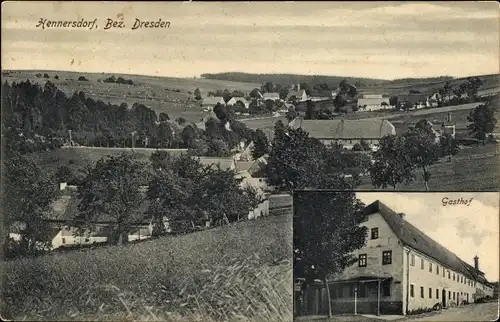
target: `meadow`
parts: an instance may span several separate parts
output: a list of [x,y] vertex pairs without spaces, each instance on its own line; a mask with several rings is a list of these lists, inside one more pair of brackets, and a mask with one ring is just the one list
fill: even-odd
[[3,278],[1,304],[1,316],[8,319],[53,320],[124,320],[199,321],[243,320],[248,321],[290,321],[292,317],[292,215],[269,217],[176,237],[171,236],[124,246],[112,246],[68,253],[52,254],[36,258],[27,258],[0,263]]
[[[203,97],[207,97],[207,92],[227,89],[231,91],[236,90],[248,92],[255,88],[260,88],[261,84],[245,83],[197,78],[182,78],[98,73],[83,73],[60,71],[16,70],[16,71],[2,71],[2,81],[19,82],[28,80],[43,85],[46,81],[50,81],[68,95],[72,95],[75,91],[82,91],[89,97],[116,104],[127,103],[130,107],[135,103],[141,103],[159,113],[164,112],[174,119],[180,117],[192,122],[198,122],[204,115],[199,103],[194,98],[194,89],[199,88]],[[113,75],[121,78],[133,80],[134,85],[99,82]],[[37,77],[36,73],[49,74],[49,78]],[[79,76],[84,76],[89,81],[78,81]],[[60,79],[53,79],[56,74]]]

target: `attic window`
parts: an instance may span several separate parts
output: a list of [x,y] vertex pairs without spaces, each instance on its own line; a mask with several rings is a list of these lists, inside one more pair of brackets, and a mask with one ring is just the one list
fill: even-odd
[[414,237],[413,236],[413,240],[416,242],[414,243],[418,243],[417,239]]

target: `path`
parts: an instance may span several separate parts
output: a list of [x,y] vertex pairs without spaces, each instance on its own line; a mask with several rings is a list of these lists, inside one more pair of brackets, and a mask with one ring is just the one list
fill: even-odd
[[421,321],[496,321],[499,316],[499,302],[490,302],[488,303],[482,303],[469,305],[461,307],[457,307],[444,310],[438,313],[423,317],[416,317],[410,320]]

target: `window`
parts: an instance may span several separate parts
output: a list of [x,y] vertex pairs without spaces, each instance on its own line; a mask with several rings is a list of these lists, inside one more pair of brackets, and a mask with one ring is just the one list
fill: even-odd
[[448,291],[448,297],[451,301],[451,291]]
[[445,277],[445,269],[443,268],[442,272],[442,276]]
[[439,299],[439,289],[436,289],[436,299]]
[[453,273],[453,281],[455,281],[455,273]]
[[378,228],[372,228],[371,231],[371,239],[377,239],[379,234],[378,233]]
[[414,285],[410,285],[410,296],[413,297],[414,297]]
[[439,275],[439,267],[440,266],[436,265],[436,274]]
[[384,265],[391,264],[392,262],[392,251],[383,251],[382,257],[383,256],[382,260],[382,264]]
[[382,288],[383,296],[390,296],[390,291],[391,285],[390,281],[385,281],[384,283],[383,281]]
[[62,240],[62,244],[65,244],[66,242],[66,240],[63,236]]
[[367,254],[360,254],[359,257],[358,261],[359,267],[366,267],[367,263]]
[[421,298],[424,298],[424,288],[422,285],[420,288],[420,294]]
[[429,288],[429,299],[432,299],[432,288]]
[[87,236],[85,239],[85,242],[89,242],[89,238]]
[[453,292],[453,300],[455,300],[455,292]]
[[410,265],[413,266],[415,266],[415,255],[412,254],[411,257]]
[[450,271],[448,269],[448,279],[450,279]]
[[421,258],[421,269],[424,269],[424,260],[425,259]]
[[433,263],[429,262],[429,272],[432,272],[432,264]]

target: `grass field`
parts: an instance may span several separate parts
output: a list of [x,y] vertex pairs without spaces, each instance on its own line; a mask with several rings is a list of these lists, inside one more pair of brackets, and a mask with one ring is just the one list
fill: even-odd
[[292,269],[290,260],[292,255],[292,216],[275,216],[177,237],[168,237],[125,246],[110,246],[92,250],[48,255],[41,257],[0,263],[3,276],[2,284],[1,311],[2,317],[9,319],[64,320],[174,320],[197,321],[234,320],[257,321],[292,321]]
[[[205,79],[181,78],[114,74],[115,78],[121,76],[126,79],[131,79],[135,85],[97,82],[113,75],[101,73],[82,73],[63,71],[54,71],[19,70],[15,71],[2,71],[2,81],[17,82],[28,80],[43,85],[48,79],[69,96],[76,91],[82,91],[92,98],[115,104],[120,104],[124,102],[131,106],[135,103],[141,103],[159,113],[164,112],[175,118],[182,116],[188,121],[197,122],[203,117],[203,112],[193,95],[195,89],[199,88],[204,98],[209,91],[223,90],[227,89],[231,91],[238,90],[249,92],[256,87],[260,89],[260,84],[246,83]],[[36,73],[47,73],[51,78],[37,78]],[[80,75],[85,77],[90,81],[76,81]],[[55,75],[59,75],[59,79],[54,79]]]
[[[431,176],[429,184],[430,191],[499,191],[500,173],[500,145],[496,144],[488,144],[470,147],[466,147],[453,157],[451,163],[448,163],[446,159],[441,160],[429,169]],[[422,173],[420,169],[416,171],[417,178],[412,184],[399,186],[398,190],[425,191]],[[365,178],[364,183],[357,189],[374,189],[369,178]],[[384,190],[392,190],[392,188],[388,188]]]

